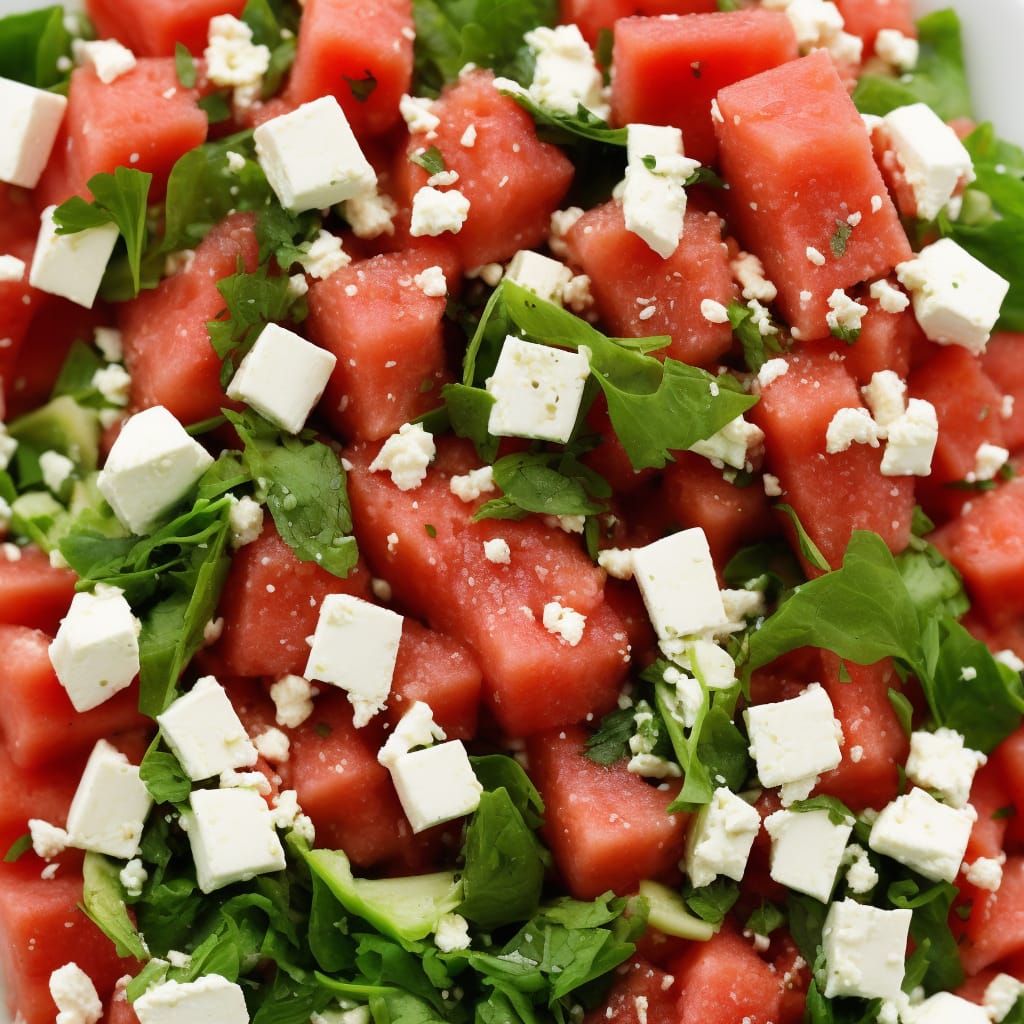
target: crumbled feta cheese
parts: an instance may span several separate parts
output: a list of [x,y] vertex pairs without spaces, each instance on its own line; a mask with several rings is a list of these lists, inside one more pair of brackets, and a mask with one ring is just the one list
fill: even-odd
[[68,836],[65,830],[42,819],[31,818],[27,822],[31,839],[33,851],[42,859],[49,861],[58,856],[67,848]]
[[613,578],[624,580],[631,579],[634,571],[632,551],[628,549],[609,548],[599,551],[597,558],[598,564]]
[[41,453],[39,457],[39,465],[44,485],[54,494],[59,495],[64,485],[71,476],[75,469],[75,463],[62,453],[52,450],[48,450]]
[[879,444],[879,434],[877,426],[867,409],[856,407],[845,407],[836,411],[826,430],[826,450],[829,455],[845,451],[855,443],[866,444],[877,448]]
[[103,1015],[103,1005],[91,979],[75,962],[69,962],[53,971],[49,979],[49,991],[58,1011],[54,1024],[97,1024]]
[[449,482],[450,491],[461,500],[468,503],[476,500],[485,493],[493,492],[495,488],[493,477],[493,467],[489,465],[480,468],[471,470],[468,474],[452,476]]
[[448,232],[455,234],[460,231],[469,214],[470,208],[470,201],[463,193],[456,189],[444,191],[428,186],[422,186],[413,197],[410,235],[414,237],[435,236]]
[[529,90],[530,97],[542,108],[574,116],[580,104],[604,121],[609,117],[610,108],[605,99],[601,72],[596,66],[592,52],[576,24],[564,24],[550,28],[542,26],[525,33],[524,40],[535,54],[535,67]]
[[72,52],[75,62],[80,66],[91,66],[102,83],[109,84],[136,67],[136,58],[133,52],[114,39],[107,39],[87,41],[82,39],[74,39],[72,43]]
[[548,245],[553,255],[561,259],[566,259],[569,255],[568,247],[565,239],[568,232],[583,214],[582,208],[574,206],[566,209],[553,211],[550,218],[550,227]]
[[424,429],[421,424],[404,423],[398,431],[386,440],[369,467],[370,472],[388,471],[396,487],[403,491],[417,489],[426,477],[428,467],[435,457],[436,451],[433,435]]
[[92,387],[96,389],[104,399],[112,405],[124,407],[128,403],[131,380],[130,376],[122,366],[115,363],[96,370],[91,381]]
[[904,413],[887,426],[887,443],[881,464],[881,474],[887,476],[898,476],[905,475],[928,476],[931,471],[931,463],[938,437],[938,421],[934,406],[926,400],[911,398]]
[[26,266],[24,261],[12,255],[0,255],[0,282],[18,282],[24,277]]
[[716,789],[709,803],[703,806],[690,824],[683,865],[694,886],[701,887],[709,884],[720,875],[737,880],[742,879],[754,840],[760,828],[761,821],[757,811],[740,797],[724,787]]
[[484,542],[484,551],[486,559],[495,564],[510,564],[511,560],[511,551],[507,541],[502,538],[493,538]]
[[741,288],[743,298],[747,300],[755,299],[762,303],[771,303],[777,298],[777,288],[771,281],[766,278],[763,264],[756,255],[746,252],[741,252],[730,261],[730,267],[735,278]]
[[433,100],[426,97],[414,97],[408,94],[402,94],[399,103],[399,111],[410,133],[417,134],[426,134],[434,131],[440,124],[440,119],[432,110]]
[[544,604],[543,615],[543,624],[547,631],[558,637],[561,642],[572,647],[577,646],[583,638],[586,622],[586,616],[556,601],[552,601]]
[[859,331],[862,326],[862,319],[868,312],[868,307],[855,301],[842,290],[837,288],[829,296],[827,300],[830,311],[826,316],[826,322],[832,332],[845,331]]
[[274,727],[270,727],[260,734],[254,737],[252,742],[260,756],[272,764],[277,765],[285,763],[290,759],[290,740],[284,732]]
[[967,482],[993,480],[1009,459],[1010,453],[1006,448],[986,442],[980,445],[975,454],[975,468],[966,475]]
[[759,388],[763,390],[768,387],[776,380],[785,374],[789,369],[789,364],[785,359],[779,358],[772,358],[763,363],[757,374],[757,380]]
[[690,446],[689,450],[706,458],[713,462],[719,462],[737,469],[744,469],[748,461],[748,452],[756,448],[763,443],[764,433],[759,427],[747,421],[740,415],[735,418],[714,434]]
[[809,262],[816,266],[823,266],[826,262],[823,254],[816,248],[812,246],[808,246],[806,249],[806,257]]
[[351,263],[351,257],[344,251],[341,238],[321,228],[316,238],[301,244],[299,248],[302,253],[298,261],[308,275],[319,280],[326,279],[339,269]]
[[996,858],[979,857],[971,864],[964,863],[963,867],[965,878],[972,884],[981,889],[992,892],[998,891],[1002,884],[1003,868],[1005,861],[1005,853]]
[[373,186],[362,191],[344,201],[344,216],[355,236],[364,239],[370,239],[394,233],[394,218],[398,211],[397,204],[390,196]]
[[379,750],[377,757],[378,762],[387,767],[393,765],[398,758],[416,748],[430,746],[437,741],[444,741],[447,737],[445,731],[434,721],[432,708],[424,701],[415,701],[403,715],[383,746]]
[[902,417],[906,410],[906,383],[892,370],[875,371],[868,385],[861,388],[861,392],[878,428],[878,437],[886,438],[890,425]]
[[286,674],[278,678],[270,687],[270,696],[275,706],[275,720],[279,726],[294,728],[300,725],[310,717],[314,709],[313,698],[318,691],[304,677],[294,674]]
[[428,297],[444,297],[447,293],[447,281],[443,269],[437,265],[433,265],[416,274],[413,279],[416,286]]
[[857,844],[851,844],[844,852],[843,863],[847,865],[846,882],[850,892],[861,895],[870,893],[879,882],[879,874],[871,864],[867,851]]
[[443,952],[450,952],[469,948],[471,943],[469,933],[467,920],[459,914],[453,913],[445,913],[438,921],[435,931],[435,945]]
[[229,510],[229,526],[231,533],[230,537],[232,548],[236,550],[241,547],[253,542],[259,537],[263,529],[264,517],[263,507],[255,500],[247,496],[243,496],[232,504]]
[[906,36],[897,29],[889,28],[882,28],[878,32],[875,39],[874,47],[876,55],[897,70],[904,73],[911,71],[916,67],[919,56],[919,45],[917,39]]
[[136,857],[129,860],[119,873],[119,879],[129,896],[134,897],[141,895],[144,886],[149,876],[143,864],[142,860]]
[[963,736],[957,731],[942,727],[933,732],[916,731],[911,734],[910,752],[906,765],[907,777],[917,785],[935,793],[951,806],[961,808],[967,804],[975,772],[988,761],[984,754],[965,747]]
[[563,291],[574,277],[571,269],[559,261],[530,250],[523,249],[517,252],[513,257],[505,273],[505,278],[532,292],[545,301],[561,304]]
[[701,314],[706,321],[715,324],[723,324],[729,322],[728,310],[723,304],[713,299],[703,299],[700,308]]
[[269,47],[252,43],[253,35],[252,29],[243,21],[229,14],[222,14],[211,19],[208,32],[208,44],[203,53],[208,80],[219,86],[236,87],[259,85],[270,65],[271,55]]
[[990,1019],[997,1024],[1007,1016],[1020,998],[1024,995],[1024,983],[1011,975],[1004,973],[999,973],[991,980],[985,990],[983,1000],[984,1007]]
[[779,478],[771,473],[764,473],[762,479],[764,492],[767,497],[777,497],[781,496],[783,492]]

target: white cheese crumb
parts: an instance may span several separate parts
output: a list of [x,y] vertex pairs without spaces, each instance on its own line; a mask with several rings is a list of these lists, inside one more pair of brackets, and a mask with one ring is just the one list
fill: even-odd
[[582,639],[585,630],[586,616],[556,601],[545,603],[543,611],[543,625],[551,633],[559,637],[562,642],[574,647],[578,645]]
[[511,558],[511,552],[507,541],[502,538],[494,538],[484,542],[484,551],[486,559],[495,564],[510,564]]
[[313,697],[319,692],[304,677],[293,674],[287,674],[278,678],[270,687],[270,696],[275,706],[275,718],[278,725],[294,729],[308,719],[314,710]]
[[809,262],[816,266],[823,266],[826,261],[824,255],[816,248],[812,246],[808,246],[806,249],[806,257]]
[[468,474],[452,476],[449,483],[450,492],[464,502],[468,503],[477,500],[482,494],[493,492],[495,488],[493,477],[493,467],[489,465],[477,469],[471,470]]
[[718,324],[722,324],[727,323],[729,319],[727,308],[721,303],[712,299],[704,299],[701,303],[700,310],[704,319],[711,323]]
[[854,443],[867,444],[874,448],[879,446],[878,428],[867,409],[859,407],[846,407],[837,410],[829,424],[826,433],[826,450],[830,455],[845,451]]
[[395,486],[404,491],[419,488],[426,476],[427,468],[435,456],[436,450],[433,436],[419,424],[404,423],[399,431],[388,438],[369,467],[370,472],[388,471]]
[[414,284],[428,297],[444,297],[447,293],[447,281],[443,270],[438,264],[427,268],[414,276]]

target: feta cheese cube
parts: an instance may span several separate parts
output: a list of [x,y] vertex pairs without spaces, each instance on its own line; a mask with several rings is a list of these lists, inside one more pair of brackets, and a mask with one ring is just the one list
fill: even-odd
[[390,473],[392,481],[399,490],[406,491],[418,488],[426,477],[427,469],[436,454],[436,446],[432,434],[420,424],[404,423],[398,431],[386,440],[369,467],[370,472],[386,471]]
[[896,999],[900,994],[905,971],[905,955],[912,912],[907,909],[883,910],[846,899],[831,905],[822,931],[822,944],[826,962],[825,997],[851,996],[869,999],[875,998]]
[[803,812],[780,810],[765,818],[765,827],[771,838],[770,875],[778,883],[827,903],[831,894],[853,826],[852,819],[848,824],[836,825],[831,822],[829,811],[823,809]]
[[413,198],[410,227],[410,235],[414,237],[435,236],[448,232],[456,234],[460,231],[469,213],[470,203],[467,197],[457,189],[440,190],[431,186],[423,186],[415,194]]
[[493,374],[484,385],[495,400],[489,415],[488,431],[495,436],[517,436],[567,443],[574,429],[587,379],[590,373],[588,350],[572,352],[507,336]]
[[414,832],[418,833],[433,826],[472,812],[478,807],[482,787],[474,773],[462,741],[454,740],[399,755],[388,767],[402,806]]
[[119,235],[119,230],[114,223],[104,224],[71,234],[57,234],[57,226],[53,218],[55,205],[43,210],[28,282],[39,290],[66,298],[83,307],[92,308],[105,270]]
[[308,680],[319,680],[346,690],[354,711],[354,724],[359,729],[383,708],[389,694],[402,630],[403,616],[347,594],[331,594],[324,598],[304,675]]
[[914,103],[891,111],[882,118],[883,126],[916,202],[918,219],[931,221],[947,206],[960,182],[968,183],[974,179],[973,165],[970,156],[953,129],[924,103]]
[[76,593],[48,651],[55,673],[76,711],[83,712],[96,707],[131,684],[140,669],[138,636],[141,627],[120,589],[100,586],[93,592]]
[[913,1024],[990,1024],[990,1019],[984,1007],[949,992],[937,992],[913,1008]]
[[627,168],[622,190],[622,205],[626,228],[645,241],[650,248],[664,259],[675,251],[683,232],[686,203],[685,183],[700,164],[683,156],[682,130],[673,126],[630,124],[627,128]]
[[769,787],[798,783],[832,769],[840,764],[842,732],[840,723],[834,716],[832,703],[826,691],[815,682],[793,699],[752,706],[743,711],[750,740],[749,752],[756,762],[758,775],[762,784]]
[[57,1009],[56,1024],[96,1024],[103,1015],[103,1004],[90,977],[74,962],[69,962],[53,971],[49,979],[49,990]]
[[998,1023],[1004,1019],[1014,1007],[1016,1003],[1024,994],[1024,983],[1011,975],[1004,973],[1000,973],[995,976],[985,989],[983,1000],[984,1007],[988,1014],[990,1019]]
[[198,680],[189,692],[177,698],[157,719],[162,735],[192,781],[207,779],[224,771],[255,765],[258,755],[225,690],[213,676],[205,676]]
[[648,613],[659,639],[664,642],[701,633],[724,625],[727,620],[707,539],[700,528],[690,528],[673,534],[640,548],[632,549],[633,571]]
[[760,816],[752,806],[724,786],[715,791],[710,802],[701,808],[689,829],[684,860],[685,869],[695,887],[709,885],[719,874],[737,880],[742,879],[754,840],[760,828]]
[[948,804],[961,809],[967,804],[975,772],[988,761],[984,754],[965,747],[963,735],[949,728],[939,728],[933,732],[916,731],[911,734],[910,752],[906,765],[907,777],[918,786],[936,793]]
[[249,1017],[241,987],[218,974],[207,974],[194,981],[185,983],[169,980],[151,987],[134,1001],[133,1008],[141,1024],[199,1024],[204,1021],[219,1024],[249,1024]]
[[163,515],[186,496],[213,461],[208,452],[188,434],[176,418],[163,406],[153,406],[128,418],[111,449],[104,467],[97,479],[97,486],[119,520],[135,534],[145,534],[155,526]]
[[595,64],[594,56],[576,24],[565,24],[551,28],[542,26],[527,32],[523,39],[535,54],[535,67],[528,93],[537,104],[546,109],[575,116],[580,104],[604,121],[608,118],[610,110],[605,98],[601,73]]
[[513,257],[505,273],[505,278],[536,294],[539,298],[557,305],[562,305],[562,293],[573,277],[571,269],[559,261],[530,250],[520,250]]
[[260,874],[282,870],[286,865],[284,852],[273,824],[271,812],[263,798],[254,790],[243,788],[193,790],[189,798],[191,810],[182,819],[188,835],[200,889],[206,894],[238,881],[246,881]]
[[880,466],[881,475],[889,476],[914,475],[927,477],[931,471],[931,463],[938,437],[938,421],[934,406],[926,400],[911,398],[904,413],[887,425],[887,442]]
[[274,323],[269,323],[262,331],[253,346],[240,363],[227,389],[227,396],[246,403],[262,415],[290,433],[297,433],[302,430],[311,411],[323,393],[337,360],[334,354],[308,341],[297,334]]
[[882,810],[873,824],[868,844],[875,852],[889,856],[931,880],[952,882],[959,872],[976,815],[973,807],[957,808],[942,804],[924,790],[916,787],[909,792],[895,799]]
[[911,292],[914,311],[919,324],[927,337],[938,344],[958,344],[977,355],[984,351],[988,338],[998,318],[1001,305],[1009,289],[1009,283],[974,257],[950,238],[942,238],[921,250],[913,259],[897,265],[896,271],[899,282]]
[[49,158],[67,106],[67,97],[49,91],[32,87],[10,79],[0,78],[0,175],[0,181],[30,189],[35,187]]
[[325,96],[259,125],[254,132],[257,158],[281,204],[293,213],[328,207],[357,195],[376,185],[376,174],[359,147],[348,121],[334,96]]
[[153,801],[141,778],[138,766],[130,764],[126,757],[105,740],[98,740],[90,755],[69,809],[67,821],[68,846],[127,860],[137,854],[145,820]]
[[136,58],[133,52],[115,39],[107,39],[88,41],[76,38],[72,43],[72,53],[76,63],[81,66],[91,66],[102,83],[109,84],[136,67]]

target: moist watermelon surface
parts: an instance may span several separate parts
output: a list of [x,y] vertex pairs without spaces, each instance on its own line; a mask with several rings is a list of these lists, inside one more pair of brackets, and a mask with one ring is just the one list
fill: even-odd
[[[59,10],[0,18],[0,219],[0,855],[0,1020],[31,1024],[562,1024],[611,1020],[644,1024],[931,1024],[1024,1019],[1024,274],[1024,152],[972,118],[955,15],[916,19],[910,0],[521,0],[248,0],[86,0],[89,26]],[[28,101],[61,112],[51,145],[13,116]],[[30,157],[41,165],[35,186],[17,170]]]

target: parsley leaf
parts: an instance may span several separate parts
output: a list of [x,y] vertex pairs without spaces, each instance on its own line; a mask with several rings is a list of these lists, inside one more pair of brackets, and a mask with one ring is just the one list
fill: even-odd
[[610,765],[629,755],[629,741],[635,730],[635,721],[634,708],[615,708],[602,718],[598,728],[586,741],[586,756],[597,764]]
[[126,246],[134,295],[139,292],[142,255],[147,239],[146,220],[148,193],[152,177],[150,173],[120,166],[112,174],[100,173],[90,178],[87,184],[94,198],[93,203],[87,203],[79,196],[74,196],[59,206],[53,214],[58,234],[71,234],[109,223],[117,225]]
[[438,174],[445,171],[446,165],[443,156],[440,151],[436,146],[433,145],[426,149],[415,153],[409,159],[414,163],[421,167],[431,176]]
[[699,918],[713,925],[720,925],[739,897],[739,887],[738,883],[723,876],[719,876],[708,885],[697,888],[688,883],[683,893],[683,899],[688,909]]
[[311,438],[310,431],[298,436],[283,433],[251,410],[240,414],[225,410],[225,414],[235,428],[244,444],[243,463],[259,487],[258,496],[264,497],[281,537],[293,550],[300,560],[314,562],[333,574],[344,579],[356,563],[358,556],[347,493],[345,472],[337,455],[330,447]]
[[836,229],[830,239],[830,249],[834,258],[838,259],[845,256],[846,246],[853,230],[852,226],[848,222],[841,220],[836,220]]

